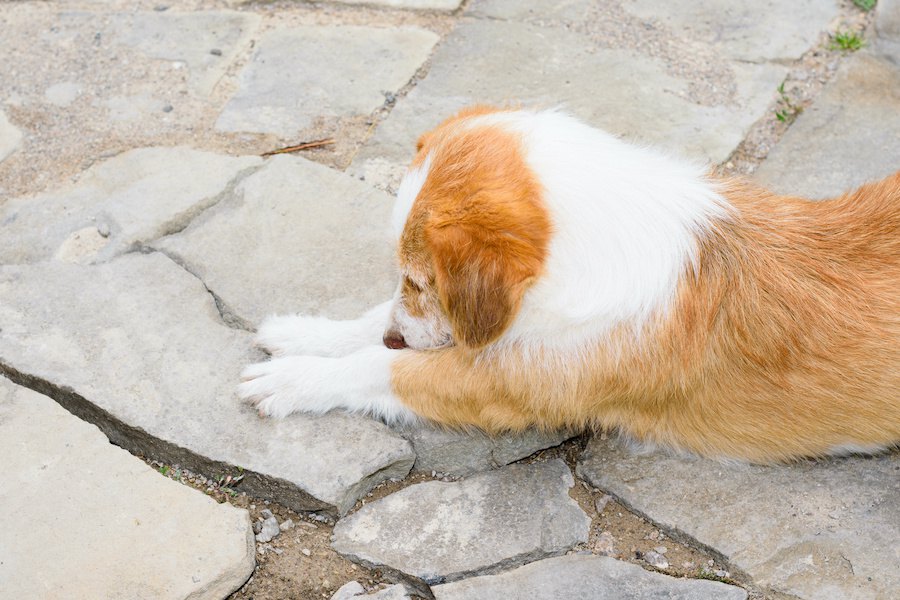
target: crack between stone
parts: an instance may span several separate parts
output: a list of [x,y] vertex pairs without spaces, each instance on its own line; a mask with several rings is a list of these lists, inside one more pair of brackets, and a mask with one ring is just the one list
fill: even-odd
[[255,333],[256,329],[250,321],[242,317],[229,307],[227,303],[209,287],[203,279],[190,264],[177,254],[158,248],[145,246],[141,246],[138,250],[145,254],[158,253],[164,256],[173,263],[196,279],[201,284],[212,299],[221,321],[229,328]]
[[[176,464],[213,479],[219,476],[234,473],[240,466],[209,458],[165,440],[156,437],[141,428],[129,425],[99,406],[91,402],[70,387],[57,385],[36,375],[20,371],[0,358],[0,374],[16,384],[51,398],[74,416],[99,428],[112,444],[121,448],[138,457],[144,457],[170,464]],[[240,485],[240,490],[252,496],[273,501],[297,511],[320,512],[333,516],[337,514],[335,507],[315,498],[287,480],[243,469],[245,476]]]

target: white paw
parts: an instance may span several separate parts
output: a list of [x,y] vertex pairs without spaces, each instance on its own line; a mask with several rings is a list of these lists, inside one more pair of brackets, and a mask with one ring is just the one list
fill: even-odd
[[318,354],[322,347],[327,345],[327,336],[322,335],[330,322],[326,319],[315,317],[299,315],[274,315],[265,319],[258,329],[255,339],[255,344],[273,356],[282,356],[304,354]]
[[322,389],[321,378],[326,369],[319,363],[325,359],[307,356],[290,356],[250,365],[241,374],[242,383],[238,387],[238,395],[244,400],[255,406],[261,416],[284,417],[295,412],[309,412],[321,414],[334,407],[329,400],[328,390]]

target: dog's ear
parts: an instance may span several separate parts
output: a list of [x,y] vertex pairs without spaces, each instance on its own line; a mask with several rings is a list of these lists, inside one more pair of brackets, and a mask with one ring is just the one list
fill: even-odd
[[434,262],[435,282],[440,300],[451,324],[456,341],[468,347],[481,347],[493,341],[503,333],[517,313],[524,293],[542,269],[543,249],[530,243],[529,236],[521,237],[516,232],[469,222],[456,222],[430,228],[427,235],[429,248]]

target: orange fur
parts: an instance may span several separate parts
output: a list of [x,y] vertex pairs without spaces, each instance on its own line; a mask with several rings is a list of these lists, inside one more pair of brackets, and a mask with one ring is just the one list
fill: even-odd
[[[431,172],[408,217],[400,242],[401,263],[412,277],[405,279],[401,290],[409,313],[418,316],[429,312],[427,298],[422,302],[423,291],[433,290],[443,312],[449,319],[456,340],[471,347],[484,346],[498,337],[513,317],[528,286],[542,271],[550,234],[550,219],[541,203],[539,186],[522,159],[517,136],[495,128],[474,126],[463,131],[456,131],[433,151]],[[441,136],[461,118],[458,114],[432,136]],[[434,146],[425,141],[423,154]]]
[[683,274],[673,306],[650,322],[639,335],[624,327],[576,355],[547,348],[482,347],[504,331],[530,281],[540,274],[551,228],[540,202],[540,189],[519,158],[513,138],[483,140],[498,133],[475,128],[459,136],[461,146],[432,166],[432,174],[413,208],[400,246],[401,262],[412,265],[434,287],[462,345],[433,352],[408,352],[394,363],[392,386],[404,404],[420,415],[448,426],[476,426],[491,432],[537,427],[615,427],[637,438],[707,455],[737,457],[764,463],[825,454],[839,447],[877,448],[900,442],[900,173],[833,200],[817,202],[772,194],[743,181],[721,180],[721,193],[737,211],[733,219],[720,222],[702,242],[696,270]]

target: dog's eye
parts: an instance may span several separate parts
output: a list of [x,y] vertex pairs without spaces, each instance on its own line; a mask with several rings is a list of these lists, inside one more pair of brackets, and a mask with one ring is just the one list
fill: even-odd
[[405,286],[411,289],[416,292],[420,292],[424,290],[414,281],[408,277],[404,277],[404,282]]

